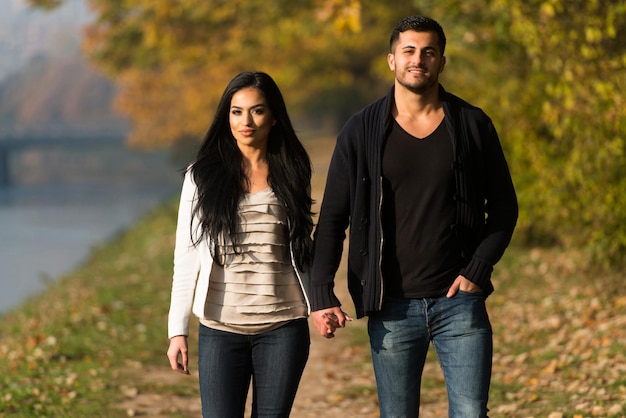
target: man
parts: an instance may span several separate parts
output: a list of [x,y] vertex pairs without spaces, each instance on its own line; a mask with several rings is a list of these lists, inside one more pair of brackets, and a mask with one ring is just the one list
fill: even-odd
[[432,341],[445,377],[451,417],[486,417],[492,358],[492,332],[484,301],[492,291],[491,272],[510,242],[518,214],[517,200],[510,174],[496,131],[489,117],[480,109],[445,91],[438,81],[446,63],[444,52],[446,39],[440,24],[426,17],[412,16],[399,21],[391,36],[388,63],[395,76],[394,85],[386,96],[366,107],[348,121],[339,134],[331,162],[316,232],[311,295],[313,324],[321,335],[329,338],[349,320],[333,291],[334,279],[341,257],[346,227],[350,227],[348,258],[348,286],[359,318],[368,315],[368,328],[381,417],[418,417],[421,376],[429,345]]

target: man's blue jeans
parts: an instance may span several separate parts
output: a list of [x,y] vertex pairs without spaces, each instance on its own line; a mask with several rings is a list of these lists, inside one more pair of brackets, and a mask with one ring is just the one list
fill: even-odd
[[432,341],[445,378],[449,407],[449,417],[476,418],[487,418],[487,406],[491,374],[493,345],[491,327],[482,293],[459,292],[453,298],[442,297],[419,299],[385,299],[382,311],[370,314],[368,325],[373,363],[376,378],[381,418],[418,417],[421,377],[430,342]]
[[309,354],[310,338],[307,318],[292,321],[274,330],[256,335],[243,335],[211,329],[201,324],[199,331],[199,342],[198,365],[203,418],[233,417],[244,417],[245,405],[251,377],[253,385],[252,417],[288,417],[295,398],[296,392]]

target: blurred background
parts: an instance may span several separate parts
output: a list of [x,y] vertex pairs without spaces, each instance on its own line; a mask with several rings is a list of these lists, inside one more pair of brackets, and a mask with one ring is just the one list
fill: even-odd
[[550,0],[403,0],[388,2],[369,0],[278,0],[271,2],[236,0],[0,0],[0,279],[0,312],[76,264],[93,246],[130,223],[156,203],[178,192],[179,170],[192,157],[226,83],[242,70],[266,71],[274,77],[283,92],[294,124],[305,141],[335,133],[351,114],[386,92],[393,80],[386,63],[390,30],[401,17],[422,13],[438,20],[447,32],[447,67],[440,80],[446,89],[483,108],[493,118],[509,161],[519,197],[521,213],[514,241],[525,247],[547,246],[574,251],[582,268],[623,270],[626,265],[626,157],[625,153],[626,111],[626,1]]
[[167,152],[129,149],[124,142],[130,125],[129,118],[112,108],[117,89],[114,82],[90,65],[80,48],[84,26],[95,19],[84,1],[69,1],[61,7],[49,11],[31,8],[24,1],[0,0],[0,308],[0,313],[16,306],[27,297],[45,289],[47,283],[60,277],[83,261],[93,248],[131,224],[147,211],[177,190],[180,177]]

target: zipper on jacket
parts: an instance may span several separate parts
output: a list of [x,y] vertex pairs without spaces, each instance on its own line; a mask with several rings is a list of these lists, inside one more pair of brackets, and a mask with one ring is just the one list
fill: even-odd
[[380,194],[378,205],[379,205],[378,212],[378,218],[377,220],[380,234],[379,247],[378,270],[379,275],[380,279],[380,297],[378,303],[378,310],[382,310],[383,300],[384,286],[383,282],[384,282],[382,271],[383,245],[384,237],[383,233],[382,220],[383,189],[383,177],[379,175],[379,196]]

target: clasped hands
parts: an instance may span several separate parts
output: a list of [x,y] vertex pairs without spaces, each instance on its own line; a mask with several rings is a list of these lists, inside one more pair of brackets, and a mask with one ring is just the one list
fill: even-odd
[[[319,334],[327,338],[334,338],[336,329],[345,327],[347,321],[354,320],[338,306],[329,308],[318,310],[311,313],[313,324]],[[462,275],[459,275],[448,290],[446,297],[451,298],[457,294],[459,290],[469,292],[480,292],[482,289]]]
[[319,334],[326,338],[333,338],[336,329],[345,327],[347,321],[352,321],[353,319],[346,313],[342,311],[340,307],[332,307],[312,312],[311,316],[313,320],[313,324]]

